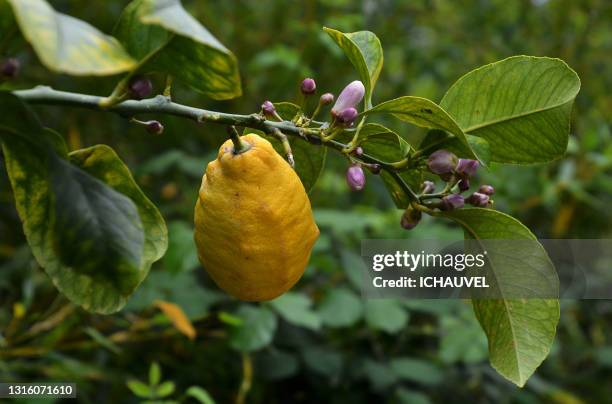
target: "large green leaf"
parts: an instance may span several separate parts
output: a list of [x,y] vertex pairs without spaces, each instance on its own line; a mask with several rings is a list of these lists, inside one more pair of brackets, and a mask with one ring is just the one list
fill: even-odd
[[[473,306],[477,317],[488,338],[491,365],[502,375],[521,387],[547,356],[554,339],[556,327],[559,319],[559,301],[554,299],[487,299],[473,300]],[[498,243],[495,248],[495,255],[499,258],[490,263],[494,274],[524,270],[526,268],[547,274],[554,270],[546,252],[531,232],[522,224],[510,216],[490,209],[466,208],[439,214],[457,222],[463,226],[466,239],[485,240],[529,240],[534,241],[522,245],[521,251],[515,251],[512,242],[505,243],[507,250]],[[499,292],[503,296],[505,292],[502,282]]]
[[474,152],[464,133],[454,120],[445,110],[429,99],[411,96],[405,96],[384,102],[363,113],[367,115],[375,114],[379,113],[390,114],[403,121],[422,127],[441,130],[449,132],[462,142],[471,153],[471,158],[478,157]]
[[167,242],[165,225],[157,209],[142,193],[133,180],[127,168],[109,148],[100,146],[73,153],[69,162],[59,145],[57,135],[42,128],[32,113],[13,95],[1,93],[0,102],[7,113],[0,118],[0,131],[7,169],[12,186],[18,212],[22,220],[26,237],[35,257],[61,292],[74,302],[91,311],[109,313],[121,309],[131,294],[147,274],[150,265],[164,253]]
[[[312,190],[324,167],[327,152],[327,148],[320,145],[313,145],[304,139],[290,136],[289,139],[295,163],[295,170],[303,184],[307,193]],[[274,104],[277,111],[282,118],[286,120],[291,120],[299,111],[299,106],[288,102],[279,102]],[[281,156],[286,157],[285,151],[281,143],[277,137],[252,128],[245,128],[244,133],[255,133],[267,139]]]
[[576,73],[561,60],[543,57],[515,56],[479,68],[461,77],[447,92],[440,104],[455,120],[465,133],[481,137],[487,140],[491,146],[492,161],[504,163],[534,163],[551,161],[564,155],[567,146],[571,111],[573,102],[580,88],[580,81]]
[[236,57],[204,27],[184,9],[179,0],[134,0],[125,8],[115,29],[115,34],[126,47],[128,52],[139,59],[139,71],[147,72],[157,70],[170,74],[200,92],[214,99],[230,99],[242,95],[241,84]]
[[135,66],[135,62],[125,51],[119,42],[112,37],[104,34],[84,21],[56,12],[45,0],[7,0],[11,5],[21,31],[44,65],[52,70],[73,75],[111,75],[130,70]]
[[336,43],[344,52],[351,62],[357,71],[364,86],[366,91],[365,96],[365,110],[371,108],[371,102],[373,90],[382,68],[383,64],[383,51],[379,40],[374,33],[367,31],[360,31],[352,33],[345,33],[329,28],[325,27],[323,28]]

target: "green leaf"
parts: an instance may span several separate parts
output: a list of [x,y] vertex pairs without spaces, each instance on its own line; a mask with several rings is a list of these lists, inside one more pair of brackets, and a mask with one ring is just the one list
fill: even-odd
[[208,392],[204,389],[200,387],[196,386],[192,386],[187,389],[185,394],[188,396],[193,398],[197,400],[202,404],[215,404],[215,402]]
[[374,33],[367,31],[360,31],[352,33],[344,33],[324,26],[324,30],[344,52],[357,71],[366,91],[365,94],[365,110],[371,108],[371,102],[373,90],[382,68],[383,64],[383,51],[379,40]]
[[172,273],[184,272],[195,269],[199,264],[195,244],[193,241],[193,226],[184,221],[173,221],[168,224],[169,242],[167,251],[162,260],[163,264],[165,270]]
[[106,35],[87,23],[67,15],[56,12],[45,0],[7,0],[11,5],[21,31],[44,65],[52,70],[73,75],[111,75],[130,70],[135,66],[135,62],[125,51],[116,39]]
[[316,313],[311,309],[312,303],[309,297],[303,294],[295,292],[288,292],[268,303],[288,322],[295,325],[300,326],[314,330],[320,329],[321,325],[321,320]]
[[54,133],[42,129],[36,118],[20,100],[4,92],[0,97],[0,103],[8,113],[0,116],[0,132],[7,168],[13,189],[18,212],[23,222],[25,234],[34,255],[59,290],[75,303],[91,311],[109,313],[121,309],[129,297],[148,272],[150,265],[164,253],[167,242],[165,225],[157,209],[142,193],[133,180],[127,168],[109,147],[99,146],[72,153],[69,162],[55,152],[59,149]]
[[417,391],[413,391],[405,388],[399,388],[397,391],[397,397],[399,401],[399,404],[431,404],[431,400],[423,393]]
[[230,338],[229,342],[231,347],[237,350],[245,352],[249,352],[258,350],[270,344],[272,340],[277,327],[277,319],[274,313],[264,307],[248,305],[244,305],[239,308],[235,314],[242,320],[242,325],[233,327],[230,334]]
[[331,327],[347,327],[353,325],[359,321],[363,313],[363,305],[361,300],[351,290],[344,288],[331,289],[321,303],[318,309],[319,314],[324,324]]
[[377,105],[371,109],[362,113],[368,115],[380,113],[390,114],[401,120],[421,127],[446,131],[453,135],[472,153],[471,158],[478,158],[467,139],[465,134],[450,115],[441,107],[429,99],[411,96],[403,96]]
[[376,362],[367,358],[363,366],[363,371],[370,382],[374,390],[383,391],[393,384],[397,382],[398,377],[392,369],[387,364]]
[[184,9],[179,0],[134,0],[125,8],[115,29],[115,34],[126,47],[129,53],[140,60],[138,70],[144,72],[161,71],[171,75],[189,86],[213,99],[221,100],[235,98],[242,94],[239,71],[235,56],[204,27]]
[[132,393],[139,397],[144,398],[150,398],[152,394],[150,387],[138,380],[130,380],[126,383],[128,388],[132,391]]
[[468,73],[459,79],[447,92],[440,104],[455,120],[465,133],[484,138],[489,142],[491,149],[491,160],[495,162],[525,164],[551,161],[561,157],[565,152],[567,146],[572,104],[580,88],[580,80],[575,72],[561,60],[543,57],[515,56],[479,68]]
[[[398,209],[405,209],[410,203],[410,199],[408,195],[398,183],[396,179],[392,177],[387,171],[381,171],[380,175],[388,192]],[[410,187],[413,191],[418,192],[423,181],[423,170],[412,169],[397,173],[403,182]]]
[[170,381],[166,381],[161,384],[155,389],[155,393],[156,397],[161,398],[167,397],[168,396],[175,392],[175,386],[174,382]]
[[430,154],[437,150],[444,149],[452,152],[461,158],[471,158],[473,150],[484,165],[488,165],[491,160],[491,152],[489,143],[483,138],[472,135],[466,134],[466,138],[471,148],[466,147],[458,138],[450,136],[445,132],[440,130],[435,129],[429,131],[424,138],[419,146],[420,150],[427,148],[430,150]]
[[381,330],[391,334],[397,333],[404,328],[408,321],[408,315],[404,308],[398,300],[390,299],[370,299],[365,302],[365,319],[368,326],[374,329]]
[[[313,145],[304,139],[290,136],[288,136],[295,162],[295,169],[306,191],[310,193],[324,168],[327,151],[326,147],[319,145]],[[274,104],[277,111],[284,119],[292,119],[299,111],[299,106],[288,102],[278,102]],[[244,134],[251,133],[255,133],[270,141],[276,151],[284,158],[286,158],[285,152],[281,142],[276,137],[251,128],[245,128]]]
[[299,371],[299,363],[297,358],[292,354],[273,348],[274,349],[266,350],[257,355],[256,360],[256,364],[257,374],[266,380],[282,380],[293,376]]
[[[387,162],[395,162],[404,158],[410,150],[410,145],[393,131],[377,123],[366,123],[359,132],[358,145],[361,146],[365,153],[382,161]],[[343,143],[349,143],[352,139],[354,133],[348,132],[344,132],[336,137],[336,140]]]
[[149,385],[154,386],[155,386],[160,382],[161,378],[161,370],[159,364],[156,362],[152,362],[149,369]]
[[444,376],[441,370],[435,365],[427,361],[404,357],[392,359],[390,363],[391,367],[400,378],[426,385],[435,385],[439,384],[444,380]]
[[[554,339],[556,328],[559,318],[559,301],[554,299],[484,299],[473,301],[474,310],[478,319],[488,338],[490,360],[493,367],[502,375],[517,385],[522,386],[547,356]],[[545,273],[552,271],[556,275],[546,252],[528,228],[510,216],[490,209],[466,208],[439,214],[453,220],[463,226],[466,239],[488,240],[492,239],[515,240],[533,240],[518,255],[509,242],[507,251],[498,251],[501,247],[496,245],[496,256],[507,255],[507,260],[490,260],[495,273],[526,268]],[[504,294],[503,285],[500,285],[500,293]]]
[[342,370],[342,365],[343,361],[342,356],[339,352],[323,347],[315,346],[308,346],[302,352],[302,357],[307,367],[314,372],[327,377],[328,378],[334,378],[339,375]]

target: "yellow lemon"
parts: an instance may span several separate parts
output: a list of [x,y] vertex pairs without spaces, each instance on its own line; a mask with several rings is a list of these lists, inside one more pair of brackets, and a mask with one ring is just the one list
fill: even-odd
[[230,294],[242,300],[253,301],[270,300],[286,292],[300,279],[308,262],[312,247],[319,234],[319,230],[314,221],[309,199],[299,178],[287,162],[276,152],[268,141],[255,134],[247,134],[240,139],[249,144],[251,149],[239,154],[234,153],[233,143],[228,139],[221,147],[216,160],[208,164],[201,186],[195,209],[195,240],[200,261],[217,285]]

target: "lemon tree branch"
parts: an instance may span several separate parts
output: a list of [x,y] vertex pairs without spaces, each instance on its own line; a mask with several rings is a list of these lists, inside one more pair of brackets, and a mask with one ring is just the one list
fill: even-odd
[[[109,107],[103,107],[101,103],[105,97],[56,90],[46,86],[38,86],[32,89],[20,90],[12,92],[27,103],[32,104],[79,107],[93,110],[113,112],[128,118],[141,114],[163,114],[177,116],[200,122],[208,122],[225,125],[246,127],[260,130],[269,133],[276,133],[280,132],[288,136],[296,137],[316,145],[322,145],[340,152],[347,149],[348,145],[331,139],[325,140],[322,129],[300,127],[289,121],[271,121],[259,114],[242,115],[219,112],[189,106],[173,102],[169,97],[161,95],[152,98],[140,100],[127,100]],[[390,173],[404,191],[412,200],[419,201],[418,195],[396,174],[405,167],[398,167],[398,164],[385,162],[365,153],[357,157],[364,163],[377,164],[384,170]]]

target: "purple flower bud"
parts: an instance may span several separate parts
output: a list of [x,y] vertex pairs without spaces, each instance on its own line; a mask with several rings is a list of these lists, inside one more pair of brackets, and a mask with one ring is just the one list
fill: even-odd
[[267,100],[262,103],[261,108],[262,110],[266,116],[272,116],[275,114],[276,110],[274,105],[271,101]]
[[351,126],[357,117],[358,116],[358,112],[355,108],[351,107],[349,107],[341,112],[338,116],[337,119],[346,126]]
[[490,196],[479,192],[475,192],[466,199],[466,201],[470,204],[474,206],[481,207],[486,207],[490,200]]
[[361,156],[363,154],[363,150],[362,147],[358,146],[353,152],[356,156]]
[[320,97],[320,101],[319,101],[321,105],[326,105],[331,104],[334,100],[334,95],[330,93],[325,93]]
[[435,184],[431,181],[424,181],[421,187],[421,191],[423,194],[427,194],[432,193],[435,189]]
[[304,95],[311,95],[315,93],[316,89],[316,83],[314,79],[310,78],[305,78],[302,82],[300,87],[301,91]]
[[462,208],[464,205],[464,197],[458,194],[450,194],[452,195],[445,196],[442,200],[440,207],[441,210],[450,210]]
[[374,163],[375,164],[370,164],[367,166],[371,173],[378,175],[381,171],[382,168],[381,168],[380,164]]
[[464,159],[460,159],[456,167],[455,171],[459,174],[469,177],[474,175],[479,167],[480,163],[476,160]]
[[470,188],[470,184],[469,179],[465,178],[463,179],[461,179],[458,183],[458,187],[460,191],[460,192],[464,192],[468,190]]
[[479,189],[479,191],[478,192],[489,196],[494,194],[495,193],[495,189],[490,185],[482,185]]
[[421,212],[409,206],[402,215],[400,223],[402,227],[407,230],[410,230],[416,227],[421,219],[422,216]]
[[449,173],[453,171],[457,165],[458,161],[457,157],[452,153],[446,150],[438,150],[430,155],[427,164],[431,172],[438,174],[445,174]]
[[146,125],[146,128],[149,133],[158,135],[163,133],[164,129],[164,127],[159,121],[153,120],[152,121],[148,121]]
[[130,81],[128,87],[128,91],[130,98],[139,100],[147,97],[151,94],[153,87],[151,81],[147,78],[143,76],[134,76]]
[[0,67],[0,75],[7,78],[13,78],[17,76],[19,72],[21,66],[19,60],[15,58],[9,58],[4,61]]
[[332,116],[339,116],[342,112],[348,108],[356,108],[363,98],[365,93],[365,87],[361,81],[356,80],[347,85],[342,91],[338,97],[332,109]]
[[361,166],[357,164],[352,164],[348,169],[346,173],[346,177],[347,183],[352,191],[359,191],[363,189],[365,185],[366,180],[365,175]]

